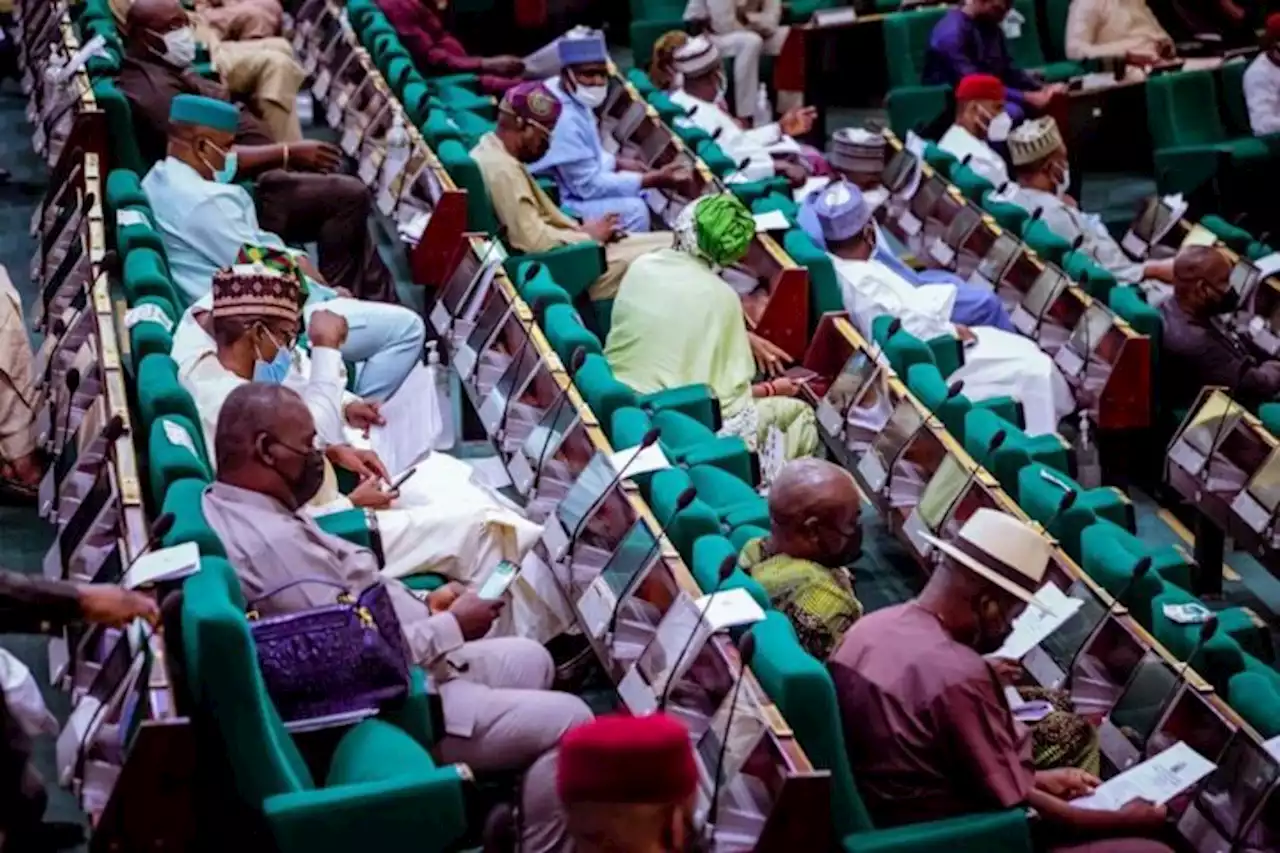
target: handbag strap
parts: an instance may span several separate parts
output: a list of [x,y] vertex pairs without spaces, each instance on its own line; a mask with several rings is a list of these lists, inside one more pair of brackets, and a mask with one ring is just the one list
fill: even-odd
[[348,588],[342,584],[325,579],[315,578],[304,578],[291,581],[247,602],[246,609],[250,610],[255,608],[258,603],[296,586],[309,583],[319,584],[338,589],[342,593],[350,594]]

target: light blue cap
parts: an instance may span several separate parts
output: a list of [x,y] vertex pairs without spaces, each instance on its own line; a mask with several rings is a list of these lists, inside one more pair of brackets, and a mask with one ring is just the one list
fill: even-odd
[[567,35],[561,38],[558,44],[558,56],[562,66],[570,66],[579,64],[608,62],[609,57],[603,33],[597,32],[591,32],[586,34],[577,34]]
[[846,181],[838,181],[817,192],[812,199],[813,209],[826,242],[843,242],[857,235],[871,219],[872,209],[865,201],[861,190],[855,185]]
[[228,133],[235,133],[238,127],[239,109],[235,104],[207,97],[183,94],[174,97],[171,103],[169,118],[170,122],[206,127],[211,129]]

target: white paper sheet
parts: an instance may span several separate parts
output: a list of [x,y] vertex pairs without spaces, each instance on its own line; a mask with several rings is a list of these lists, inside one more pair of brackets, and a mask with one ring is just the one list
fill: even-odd
[[655,443],[646,448],[638,446],[617,451],[611,455],[610,460],[616,472],[621,472],[625,469],[626,475],[630,477],[671,467],[671,463],[667,458],[659,445]]
[[763,610],[745,589],[737,588],[718,592],[703,596],[695,601],[696,608],[705,614],[704,618],[712,633],[730,628],[762,621],[765,617]]
[[1254,264],[1259,271],[1262,278],[1270,277],[1280,271],[1280,252],[1274,252],[1255,261]]
[[1035,604],[1029,605],[1013,624],[1013,630],[1000,649],[988,657],[996,659],[1019,660],[1064,624],[1082,605],[1082,601],[1067,596],[1051,581],[1040,589],[1033,598]]
[[1165,804],[1212,772],[1217,766],[1183,742],[1179,742],[1172,747],[1149,760],[1135,766],[1102,784],[1091,795],[1071,801],[1072,806],[1093,810],[1116,811],[1135,799],[1142,799],[1157,805]]
[[441,432],[440,412],[437,389],[431,372],[426,366],[417,365],[408,375],[394,394],[380,406],[380,411],[386,422],[386,426],[373,426],[369,432],[370,444],[390,472],[403,472],[430,453]]
[[809,177],[803,186],[797,189],[793,190],[793,200],[798,204],[802,204],[814,193],[822,189],[832,182],[832,178],[828,177]]
[[125,588],[132,589],[160,582],[177,580],[191,575],[199,571],[200,557],[197,545],[193,542],[186,542],[176,546],[162,549],[141,556],[124,576],[122,583]]
[[784,231],[788,230],[790,226],[786,216],[779,211],[776,210],[754,215],[756,226],[756,233],[772,231]]

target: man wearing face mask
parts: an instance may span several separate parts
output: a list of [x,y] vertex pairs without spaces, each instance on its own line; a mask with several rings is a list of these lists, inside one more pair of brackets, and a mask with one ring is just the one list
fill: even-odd
[[851,473],[825,460],[803,459],[790,462],[781,471],[769,490],[770,535],[747,542],[739,555],[739,565],[767,591],[774,608],[784,613],[792,623],[802,646],[818,660],[825,660],[847,630],[862,615],[863,609],[854,592],[851,564],[861,556],[862,531],[859,521],[861,502]]
[[529,167],[532,174],[552,176],[558,186],[562,203],[566,209],[585,220],[601,219],[613,215],[617,217],[619,227],[628,234],[650,231],[650,211],[641,191],[645,189],[669,189],[681,186],[688,172],[676,163],[651,171],[641,163],[618,158],[604,150],[595,112],[605,101],[608,91],[608,56],[603,34],[570,34],[559,40],[558,50],[562,68],[560,76],[546,82],[549,89],[562,104],[562,113],[551,135],[551,143],[546,153]]
[[951,8],[935,27],[930,37],[922,76],[924,84],[956,86],[964,77],[973,74],[990,74],[1001,80],[1008,89],[1007,96],[1009,104],[1019,119],[1025,112],[1038,113],[1045,111],[1055,96],[1066,95],[1066,85],[1061,83],[1046,85],[1034,75],[1013,65],[1003,24],[1011,5],[1010,0],[965,0],[961,6]]
[[[220,4],[204,4],[190,14],[173,2],[154,3],[149,0],[112,0],[111,6],[120,30],[132,40],[142,40],[148,50],[137,54],[135,60],[159,60],[181,70],[188,68],[196,57],[197,43],[205,44],[228,92],[251,103],[274,142],[289,142],[301,140],[301,130],[296,111],[296,96],[306,74],[295,59],[291,42],[278,36],[283,11],[276,0],[237,0]],[[132,63],[127,57],[123,68],[130,70]]]
[[741,121],[750,122],[754,117],[760,83],[760,67],[763,56],[778,56],[786,43],[790,28],[781,24],[784,4],[779,0],[688,0],[683,19],[696,30],[700,27],[707,28],[711,40],[725,56],[731,58],[734,77],[734,113]]
[[1072,411],[1075,403],[1071,390],[1051,359],[1029,338],[992,326],[960,326],[953,320],[958,290],[954,285],[938,283],[913,285],[873,254],[878,238],[870,207],[857,187],[844,183],[830,186],[819,194],[813,207],[841,287],[844,307],[862,334],[870,340],[875,319],[883,315],[901,318],[903,330],[925,341],[939,337],[958,338],[964,345],[964,362],[948,379],[963,382],[966,396],[975,401],[1008,395],[1021,403],[1027,432],[1036,435],[1055,433],[1060,420]]
[[506,243],[517,251],[529,253],[545,252],[566,245],[595,241],[604,247],[607,269],[588,291],[592,300],[612,299],[630,263],[643,254],[670,246],[673,238],[669,232],[626,234],[620,230],[616,214],[577,223],[565,214],[530,176],[525,165],[541,158],[549,148],[551,136],[562,114],[561,103],[543,83],[525,82],[509,90],[500,104],[496,131],[483,135],[471,152],[483,176],[497,219],[506,229]]
[[1135,800],[1116,813],[1074,808],[1069,801],[1090,792],[1099,780],[1077,769],[1033,770],[1029,732],[1012,716],[997,672],[984,656],[998,650],[1044,581],[1052,551],[1051,542],[1021,520],[984,507],[967,519],[952,542],[929,537],[943,557],[917,599],[867,615],[849,630],[827,664],[835,685],[852,769],[875,826],[887,828],[1012,808],[1035,808],[1042,837],[1037,849],[1061,853],[1168,853],[1169,847],[1142,837],[1157,838],[1165,825],[1166,808]]
[[641,717],[619,714],[604,716],[569,731],[560,742],[557,791],[566,808],[570,835],[577,853],[689,853],[707,849],[695,820],[699,773],[688,730],[676,717],[661,712]]
[[683,86],[671,94],[672,101],[689,111],[687,120],[707,132],[731,160],[743,165],[726,179],[729,183],[758,180],[780,175],[786,177],[793,187],[802,187],[811,174],[801,158],[802,153],[815,161],[816,170],[829,173],[830,169],[817,151],[805,152],[793,137],[809,133],[817,113],[814,109],[801,107],[789,111],[777,122],[750,129],[743,129],[724,107],[727,86],[722,55],[710,39],[699,35],[674,52],[675,67],[683,77]]
[[996,187],[1002,187],[1009,182],[1009,173],[1004,158],[992,145],[1005,145],[1012,125],[1012,118],[1004,109],[1007,93],[1006,87],[998,78],[991,75],[978,74],[965,76],[955,88],[956,108],[955,121],[938,143],[939,148],[966,162],[969,167]]
[[1067,193],[1071,179],[1067,151],[1056,122],[1050,116],[1024,122],[1009,134],[1008,146],[1017,184],[1009,188],[1006,199],[1039,216],[1054,233],[1071,242],[1080,241],[1079,250],[1113,274],[1120,283],[1141,285],[1149,302],[1157,306],[1171,294],[1172,260],[1140,262],[1132,261],[1108,231],[1098,216],[1084,213]]
[[[285,385],[302,396],[325,448],[319,459],[319,481],[305,502],[307,512],[317,515],[357,507],[375,512],[384,558],[383,577],[400,577],[432,571],[460,581],[479,581],[503,559],[520,564],[543,530],[481,486],[473,484],[470,465],[442,453],[430,453],[414,464],[414,473],[393,492],[388,487],[392,477],[374,451],[358,449],[360,430],[381,417],[377,408],[345,391],[345,370],[337,350],[348,331],[342,318],[321,309],[312,314],[307,325],[310,353],[295,345],[300,335],[297,274],[261,264],[239,264],[215,275],[212,309],[197,325],[182,325],[174,344],[184,352],[178,376],[196,404],[206,441],[215,435],[219,418],[236,390],[251,381]],[[556,636],[564,622],[554,605],[544,605],[525,574],[511,588],[511,604],[500,630],[542,640]],[[339,494],[332,468],[342,468],[361,476],[360,484],[346,496]],[[388,426],[412,432],[414,418]]]
[[299,511],[320,485],[316,473],[323,465],[314,424],[305,403],[292,391],[277,385],[249,383],[232,392],[218,421],[215,442],[217,480],[203,492],[203,513],[224,546],[247,600],[278,590],[257,605],[265,617],[331,605],[334,591],[323,584],[292,583],[304,579],[328,580],[348,590],[362,591],[377,583],[386,585],[412,659],[431,673],[443,706],[444,734],[431,752],[439,763],[465,763],[482,777],[491,773],[521,774],[522,850],[545,853],[570,849],[563,810],[556,791],[556,748],[563,734],[593,717],[579,697],[550,690],[555,671],[551,655],[534,641],[523,637],[487,637],[505,602],[488,600],[453,583],[421,599],[399,581],[381,576],[374,553],[321,530],[307,514]]
[[1239,341],[1227,335],[1214,319],[1224,319],[1239,308],[1237,295],[1229,283],[1232,264],[1223,253],[1212,247],[1189,247],[1179,252],[1173,264],[1174,297],[1160,306],[1164,329],[1162,344],[1163,359],[1161,372],[1163,398],[1171,408],[1181,409],[1191,405],[1204,387],[1214,385],[1232,388],[1238,401],[1250,408],[1280,399],[1280,359],[1260,361],[1250,356]]

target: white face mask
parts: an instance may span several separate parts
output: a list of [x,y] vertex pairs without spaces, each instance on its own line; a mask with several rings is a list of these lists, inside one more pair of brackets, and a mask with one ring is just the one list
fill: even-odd
[[162,37],[165,47],[162,57],[173,66],[180,68],[187,68],[194,62],[197,50],[197,45],[192,27],[187,26],[165,33]]
[[1056,195],[1060,198],[1066,195],[1071,183],[1071,178],[1069,166],[1064,166],[1060,177],[1055,184],[1055,189]]
[[581,104],[589,109],[594,110],[603,104],[607,96],[608,86],[604,85],[586,86],[579,82],[571,73],[575,86],[572,97]]
[[1007,111],[1002,110],[989,120],[986,136],[989,142],[996,143],[1002,143],[1006,141],[1012,127],[1012,118]]

